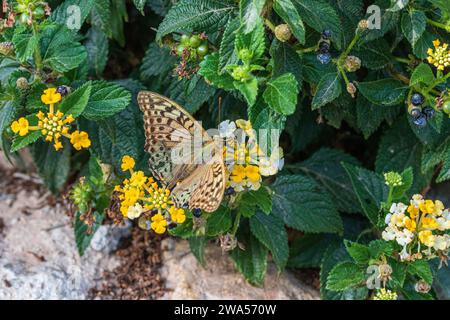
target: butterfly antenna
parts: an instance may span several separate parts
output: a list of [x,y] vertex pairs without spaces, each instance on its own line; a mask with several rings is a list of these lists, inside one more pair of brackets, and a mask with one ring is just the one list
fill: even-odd
[[221,121],[221,110],[222,98],[220,95],[218,98],[218,112],[219,110],[218,119],[218,123],[222,122]]

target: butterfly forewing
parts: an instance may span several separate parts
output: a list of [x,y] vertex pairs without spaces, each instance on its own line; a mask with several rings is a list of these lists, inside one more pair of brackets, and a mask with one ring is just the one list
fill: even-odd
[[215,211],[220,204],[223,196],[225,185],[225,170],[221,152],[217,152],[208,163],[200,163],[193,160],[198,160],[198,155],[186,153],[183,158],[189,160],[185,163],[175,164],[171,158],[171,153],[174,148],[184,144],[189,146],[188,150],[193,150],[194,136],[199,134],[202,139],[203,145],[210,145],[212,140],[203,128],[192,116],[176,103],[165,97],[152,92],[144,91],[139,93],[138,100],[140,108],[144,115],[144,123],[146,139],[145,150],[150,154],[149,165],[153,175],[165,186],[173,189],[172,194],[177,206],[188,204],[190,208],[199,208],[209,212]]

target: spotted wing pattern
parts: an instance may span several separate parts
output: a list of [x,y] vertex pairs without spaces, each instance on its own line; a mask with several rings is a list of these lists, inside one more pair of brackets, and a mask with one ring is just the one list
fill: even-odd
[[[171,150],[181,143],[193,143],[194,134],[201,134],[205,145],[213,142],[201,125],[186,111],[176,103],[165,97],[152,92],[143,91],[138,94],[138,103],[144,115],[144,124],[146,139],[145,150],[150,154],[149,165],[153,175],[165,186],[172,189],[172,193],[174,200],[179,207],[188,204],[191,209],[199,208],[211,213],[217,209],[222,199],[225,187],[225,170],[221,154],[214,155],[208,164],[174,164],[171,160]],[[193,160],[192,156],[188,155]]]

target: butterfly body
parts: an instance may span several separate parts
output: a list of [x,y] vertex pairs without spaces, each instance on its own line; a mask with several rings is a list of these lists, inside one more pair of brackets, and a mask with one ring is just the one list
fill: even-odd
[[138,104],[144,115],[144,124],[146,139],[145,149],[149,154],[149,166],[153,175],[164,186],[172,190],[171,194],[175,203],[179,207],[187,206],[191,209],[197,208],[209,212],[215,211],[220,205],[225,189],[225,168],[221,148],[207,133],[197,121],[185,110],[175,102],[159,94],[147,91],[141,91],[138,96]]

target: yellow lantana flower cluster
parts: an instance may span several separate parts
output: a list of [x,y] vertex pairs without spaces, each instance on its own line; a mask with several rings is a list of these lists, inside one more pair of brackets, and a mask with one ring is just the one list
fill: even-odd
[[391,241],[395,240],[403,249],[400,254],[400,258],[407,261],[421,258],[424,255],[430,258],[437,256],[443,257],[447,256],[450,246],[450,236],[447,231],[450,230],[450,214],[449,209],[445,209],[443,203],[440,201],[425,200],[420,194],[416,194],[411,198],[409,206],[402,203],[393,203],[390,209],[390,212],[385,219],[387,226],[382,233],[382,238],[387,241]]
[[219,125],[219,135],[227,141],[223,151],[224,160],[229,176],[226,186],[238,192],[248,189],[253,190],[257,190],[261,187],[262,176],[270,176],[275,174],[280,170],[283,165],[283,154],[281,149],[273,151],[271,157],[267,157],[261,149],[256,140],[256,132],[249,121],[239,119],[234,122],[227,120],[223,122]]
[[443,71],[445,68],[450,66],[450,50],[448,50],[448,45],[449,44],[445,43],[441,45],[440,41],[438,39],[434,41],[433,40],[434,50],[433,48],[429,48],[427,52],[428,56],[427,59],[429,63],[435,66],[438,70]]
[[58,151],[63,148],[60,138],[64,137],[68,138],[76,150],[80,150],[84,148],[89,148],[91,144],[88,134],[86,132],[77,130],[71,133],[69,133],[71,123],[75,121],[74,117],[70,114],[65,114],[55,108],[55,104],[61,101],[62,97],[55,88],[47,88],[41,97],[41,100],[44,104],[49,105],[49,112],[45,113],[40,110],[36,115],[38,120],[36,125],[31,125],[27,118],[22,117],[12,123],[11,126],[12,131],[20,136],[26,136],[31,131],[40,131],[45,138],[46,141],[53,142],[54,149]]
[[142,228],[148,230],[152,229],[156,233],[160,234],[164,233],[169,225],[174,224],[180,224],[185,222],[186,218],[184,209],[176,207],[171,199],[170,190],[159,187],[158,183],[151,177],[146,177],[143,171],[134,171],[135,161],[132,157],[127,155],[122,158],[121,168],[124,172],[128,171],[131,175],[129,179],[123,180],[122,184],[115,186],[115,191],[120,193],[119,198],[121,202],[120,210],[123,216],[131,220],[139,218],[138,225]]

